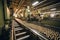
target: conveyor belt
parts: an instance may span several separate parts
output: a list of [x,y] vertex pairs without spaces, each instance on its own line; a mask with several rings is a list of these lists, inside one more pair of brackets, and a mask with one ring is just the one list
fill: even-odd
[[37,35],[32,32],[26,28],[22,27],[24,26],[19,24],[15,21],[14,22],[14,28],[15,40],[46,40],[42,38],[37,36]]

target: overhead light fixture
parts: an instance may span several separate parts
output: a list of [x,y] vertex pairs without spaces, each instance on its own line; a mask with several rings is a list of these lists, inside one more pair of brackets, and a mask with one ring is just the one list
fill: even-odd
[[44,0],[40,2],[38,1],[34,1],[36,2],[32,3],[32,6],[36,6],[48,0]]
[[31,5],[35,6],[40,3],[38,2],[40,1],[37,1],[35,2]]
[[50,10],[52,10],[53,11],[57,9],[55,8],[54,8]]
[[55,15],[56,14],[50,14],[50,16],[52,19]]

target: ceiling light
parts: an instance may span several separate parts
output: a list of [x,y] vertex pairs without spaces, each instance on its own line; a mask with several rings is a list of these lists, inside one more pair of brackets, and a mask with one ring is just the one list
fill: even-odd
[[39,1],[35,1],[32,5],[32,6],[36,6],[48,0],[44,0],[40,2]]
[[55,8],[51,9],[52,11],[57,9]]
[[34,2],[32,5],[34,6],[38,4],[40,2],[38,1]]
[[55,15],[56,14],[50,14],[50,16],[52,19]]

